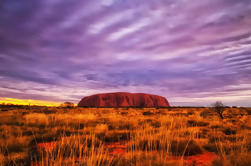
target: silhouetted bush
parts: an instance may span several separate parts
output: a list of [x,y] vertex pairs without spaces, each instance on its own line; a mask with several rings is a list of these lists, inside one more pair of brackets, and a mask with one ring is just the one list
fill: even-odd
[[218,113],[219,116],[222,120],[224,118],[223,115],[224,110],[225,112],[225,107],[223,103],[220,101],[218,101],[213,104],[213,110],[217,113]]
[[74,107],[74,103],[70,102],[63,102],[65,103],[61,104],[61,107],[72,108]]

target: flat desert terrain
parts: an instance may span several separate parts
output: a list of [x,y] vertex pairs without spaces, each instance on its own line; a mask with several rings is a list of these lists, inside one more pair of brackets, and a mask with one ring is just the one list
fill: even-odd
[[251,165],[251,122],[250,120],[251,108],[238,108],[226,107],[222,119],[213,108],[202,107],[184,108],[186,107],[160,108],[80,108],[76,107],[72,108],[48,107],[24,106],[1,106],[0,111],[0,165],[31,165],[35,166],[46,165],[64,166],[73,165],[96,166],[171,166],[175,165],[198,166],[227,166],[231,165],[242,166],[246,166]]

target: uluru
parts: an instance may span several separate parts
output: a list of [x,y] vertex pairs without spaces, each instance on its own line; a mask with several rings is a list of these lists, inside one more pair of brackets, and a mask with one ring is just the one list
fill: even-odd
[[97,94],[89,96],[84,97],[78,104],[79,107],[170,107],[169,103],[165,97],[160,96],[151,94],[139,93],[118,92],[117,92],[113,93],[109,93]]

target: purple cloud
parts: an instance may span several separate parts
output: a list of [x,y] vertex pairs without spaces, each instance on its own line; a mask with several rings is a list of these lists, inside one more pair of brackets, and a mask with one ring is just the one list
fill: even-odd
[[165,96],[175,105],[208,105],[216,100],[220,100],[230,105],[237,105],[250,106],[251,92],[251,32],[250,28],[251,22],[251,2],[247,0],[196,0],[192,2],[187,0],[129,0],[125,1],[119,0],[91,1],[56,1],[46,0],[42,1],[18,0],[7,1],[3,0],[0,4],[0,97],[6,97],[60,101],[70,100],[76,102],[83,96],[101,92],[120,91],[153,93]]

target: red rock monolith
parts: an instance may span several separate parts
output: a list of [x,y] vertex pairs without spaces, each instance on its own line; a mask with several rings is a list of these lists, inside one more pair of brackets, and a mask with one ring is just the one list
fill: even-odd
[[170,106],[166,98],[165,98],[161,96],[149,94],[139,93],[115,92],[117,93],[111,93],[97,94],[85,97],[78,103],[79,108],[80,107],[168,107]]

